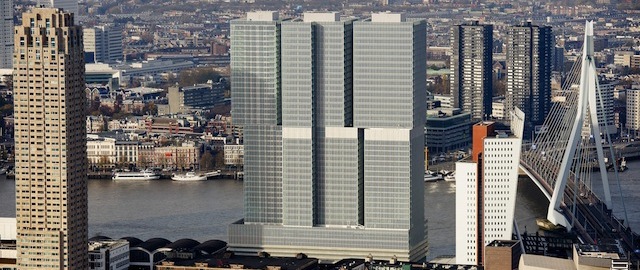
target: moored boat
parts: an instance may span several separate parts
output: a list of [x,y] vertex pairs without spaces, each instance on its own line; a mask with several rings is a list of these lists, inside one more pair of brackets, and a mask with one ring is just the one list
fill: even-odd
[[454,182],[456,181],[455,172],[456,171],[453,171],[449,173],[450,174],[445,175],[444,180],[448,182]]
[[208,178],[216,177],[221,175],[221,171],[219,170],[215,170],[217,171],[213,171],[205,173],[205,176]]
[[185,174],[174,174],[171,178],[172,180],[177,181],[202,181],[207,180],[207,175],[203,174],[197,174],[194,172],[188,172]]
[[139,181],[156,180],[160,178],[161,177],[152,171],[148,170],[142,170],[144,171],[134,172],[118,172],[113,175],[112,180],[134,181]]
[[426,172],[425,170],[424,181],[425,182],[433,182],[441,180],[443,180],[443,175],[436,172],[432,172],[428,170]]

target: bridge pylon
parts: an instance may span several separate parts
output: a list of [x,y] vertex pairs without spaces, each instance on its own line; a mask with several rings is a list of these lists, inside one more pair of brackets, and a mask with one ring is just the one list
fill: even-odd
[[561,203],[565,193],[565,188],[568,180],[571,175],[571,168],[575,155],[577,147],[581,140],[581,133],[586,117],[590,122],[591,133],[595,142],[598,163],[602,180],[605,202],[610,209],[611,207],[611,197],[600,130],[597,113],[597,95],[601,97],[594,57],[593,34],[593,21],[587,21],[585,25],[585,31],[580,79],[576,117],[575,118],[561,163],[559,172],[556,180],[547,215],[547,219],[555,224],[563,225],[567,228],[571,228],[571,224],[566,218],[560,209]]

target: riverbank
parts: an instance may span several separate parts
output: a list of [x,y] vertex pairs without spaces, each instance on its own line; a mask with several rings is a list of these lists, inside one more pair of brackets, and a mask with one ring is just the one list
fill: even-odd
[[[99,171],[97,172],[89,172],[88,175],[89,179],[96,180],[111,180],[114,173],[107,171]],[[218,176],[211,177],[211,179],[241,179],[241,177],[238,177],[238,172],[234,171],[221,171]],[[160,177],[160,179],[170,179],[176,173],[185,173],[183,172],[168,172],[162,171],[160,172],[156,172]]]

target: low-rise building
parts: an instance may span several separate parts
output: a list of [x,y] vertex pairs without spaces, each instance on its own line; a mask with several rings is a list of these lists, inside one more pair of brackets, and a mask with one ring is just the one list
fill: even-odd
[[181,145],[173,146],[155,147],[151,162],[161,167],[166,168],[189,169],[188,168],[194,169],[198,168],[200,157],[200,146],[193,142],[183,142]]
[[85,66],[85,84],[97,84],[107,86],[110,90],[115,90],[119,89],[121,75],[121,71],[111,67],[107,64],[99,63],[92,64],[88,62]]
[[131,117],[133,118],[119,119],[115,119],[108,122],[108,130],[112,131],[117,130],[129,131],[144,130],[146,129],[146,121],[144,118],[140,117]]
[[99,133],[103,131],[104,131],[105,122],[105,118],[101,115],[97,116],[95,116],[90,115],[86,117],[86,133],[89,134]]
[[619,66],[623,66],[630,67],[632,62],[631,60],[635,54],[635,52],[633,51],[616,51],[614,54],[614,64]]
[[434,95],[434,100],[439,101],[440,101],[440,106],[444,108],[453,108],[453,97],[450,95]]
[[125,240],[114,240],[102,237],[96,237],[89,240],[88,246],[89,250],[89,270],[124,270],[128,269],[130,264],[129,259],[129,242]]
[[190,126],[188,121],[183,121],[179,119],[169,118],[161,118],[157,117],[155,118],[147,118],[145,123],[146,129],[149,133],[170,134],[193,134],[194,130],[192,126]]
[[156,270],[187,270],[226,269],[253,269],[257,270],[261,269],[276,270],[310,270],[318,268],[318,259],[310,258],[300,255],[300,257],[270,257],[268,254],[260,256],[240,256],[230,253],[226,253],[221,255],[208,258],[204,258],[199,260],[166,260],[156,266]]
[[238,144],[225,144],[224,147],[224,159],[225,165],[230,166],[242,167],[244,163],[244,145]]
[[471,143],[471,131],[472,121],[470,113],[462,113],[460,109],[456,108],[439,108],[427,111],[426,125],[425,130],[425,143],[430,154],[442,153],[462,149],[467,149]]
[[195,64],[191,61],[158,60],[149,60],[151,61],[146,61],[120,65],[115,67],[115,68],[120,70],[124,80],[137,77],[154,76],[160,75],[163,73],[176,73],[186,69],[195,67]]
[[179,113],[183,113],[192,109],[207,109],[222,101],[224,88],[224,84],[217,82],[219,83],[207,84],[200,84],[191,86],[181,87],[177,86],[169,87],[168,91],[169,109],[171,114]]
[[138,97],[145,101],[149,100],[153,100],[159,98],[162,94],[164,91],[164,89],[157,88],[143,87],[135,87],[137,88],[133,88],[125,89],[124,91],[126,94],[127,92],[129,97]]
[[113,166],[116,162],[115,141],[117,140],[110,138],[103,138],[96,135],[88,135],[87,142],[87,156],[89,163],[97,168],[108,168]]
[[122,165],[138,164],[138,159],[139,155],[138,151],[141,144],[141,142],[137,141],[116,141],[115,144],[116,163]]

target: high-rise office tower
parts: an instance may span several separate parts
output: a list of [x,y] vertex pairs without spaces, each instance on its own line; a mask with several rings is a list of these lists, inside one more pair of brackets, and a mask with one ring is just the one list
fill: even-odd
[[473,119],[481,120],[486,119],[490,116],[492,111],[493,81],[492,73],[493,69],[493,26],[479,24],[477,20],[470,23],[454,26],[451,31],[451,41],[452,53],[450,67],[450,88],[454,103],[454,107],[461,108],[463,111],[471,113]]
[[101,25],[83,29],[83,39],[85,55],[93,56],[84,59],[90,59],[95,62],[106,63],[111,63],[123,59],[122,30],[121,28],[111,24],[104,24],[106,25]]
[[78,12],[79,11],[78,0],[36,0],[37,7],[38,6],[40,6],[56,8],[60,8],[64,10],[64,12],[72,13],[77,16],[79,15]]
[[15,151],[15,166],[17,237],[17,263],[19,269],[88,269],[87,242],[87,176],[84,77],[84,66],[81,27],[74,25],[74,15],[55,8],[37,8],[23,14],[22,25],[15,27],[14,69]]
[[484,265],[484,249],[486,245],[495,240],[511,240],[512,236],[515,210],[515,205],[521,144],[522,129],[524,124],[524,114],[516,108],[516,112],[511,112],[512,133],[495,131],[495,124],[491,122],[482,122],[473,126],[473,153],[471,159],[456,162],[456,264]]
[[521,109],[527,116],[525,127],[524,138],[530,138],[535,126],[542,124],[551,107],[551,80],[552,56],[555,45],[551,27],[533,25],[529,22],[524,24],[510,27],[507,34],[506,62],[507,74],[507,82],[505,112],[505,116],[516,107]]
[[13,41],[13,15],[14,13],[13,0],[4,0],[0,2],[0,69],[7,69],[12,67]]
[[273,255],[289,255],[301,252],[325,260],[372,255],[389,259],[394,255],[403,261],[424,259],[427,247],[424,214],[423,157],[425,116],[426,26],[424,21],[407,22],[402,14],[383,13],[366,20],[342,19],[338,13],[305,13],[303,20],[280,21],[273,12],[249,12],[246,19],[234,20],[231,24],[232,42],[231,69],[234,124],[244,126],[245,139],[245,219],[231,225],[229,232],[230,249],[238,253],[254,254],[258,251],[266,251]]

